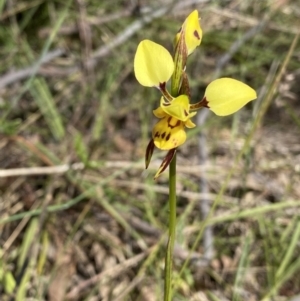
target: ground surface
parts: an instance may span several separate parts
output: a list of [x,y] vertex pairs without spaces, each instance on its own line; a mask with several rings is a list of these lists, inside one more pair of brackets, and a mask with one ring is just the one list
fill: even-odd
[[[178,219],[174,274],[176,292],[173,300],[288,300],[300,293],[300,138],[300,42],[296,46],[287,62],[288,53],[299,28],[300,8],[298,1],[185,1],[171,9],[166,1],[96,1],[92,0],[60,1],[21,1],[10,0],[0,2],[0,61],[0,138],[0,300],[147,300],[162,300],[165,239],[168,221],[168,178],[166,172],[155,182],[152,178],[164,155],[157,151],[148,171],[144,171],[144,154],[155,119],[152,113],[160,97],[158,91],[140,86],[136,81],[133,72],[133,58],[138,42],[150,38],[171,50],[174,35],[189,12],[199,9],[204,34],[202,44],[190,58],[187,68],[192,88],[192,101],[200,100],[208,83],[216,77],[228,76],[244,81],[258,91],[259,98],[234,116],[222,118],[209,114],[203,126],[189,131],[189,140],[178,150]],[[203,220],[203,204],[213,208],[208,218]],[[144,24],[142,18],[150,15],[151,22]]]

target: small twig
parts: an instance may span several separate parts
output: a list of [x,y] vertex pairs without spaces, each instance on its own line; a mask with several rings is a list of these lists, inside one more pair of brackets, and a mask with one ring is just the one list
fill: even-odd
[[119,301],[126,300],[126,298],[125,297],[141,283],[144,279],[144,277],[138,276],[136,276],[121,293],[121,294],[112,300],[113,301]]
[[154,247],[152,247],[147,250],[115,266],[110,269],[104,271],[82,282],[74,288],[66,295],[66,299],[68,300],[72,300],[76,298],[77,298],[80,293],[80,292],[97,283],[102,279],[118,277],[128,269],[136,265],[141,261],[150,253],[153,248]]
[[46,164],[49,166],[53,166],[54,165],[52,161],[32,143],[21,136],[11,136],[10,139],[14,141],[18,142],[27,148],[41,160]]
[[[0,169],[0,178],[10,177],[15,176],[30,176],[48,174],[61,174],[66,172],[71,169],[76,170],[80,170],[84,169],[84,164],[80,163],[56,165],[41,153],[35,146],[24,139],[24,141],[18,141],[30,149],[32,153],[36,154],[47,166],[26,167],[20,168],[4,169]],[[220,175],[221,172],[225,172],[230,165],[211,165],[207,164],[201,165],[195,165],[190,167],[183,165],[179,165],[177,168],[180,174],[181,173],[195,176],[199,175],[199,170],[208,172],[214,174]],[[131,161],[106,161],[102,168],[105,169],[126,169],[145,170],[144,162],[138,162],[134,163]],[[149,169],[150,170],[156,171],[160,165],[160,162],[156,162],[150,166]],[[99,177],[86,174],[88,175],[84,175],[91,181],[98,181]]]
[[[159,238],[163,235],[163,231],[157,228],[146,222],[139,219],[140,218],[130,216],[126,218],[129,224],[135,229],[140,232],[149,236],[152,236],[158,239]],[[175,242],[174,253],[174,257],[180,259],[180,260],[184,260],[190,256],[193,260],[196,259],[202,260],[204,259],[202,255],[201,254],[196,252],[192,252],[192,254],[189,254],[190,252],[179,244]],[[167,244],[167,239],[165,239],[165,244]]]
[[65,173],[70,170],[80,170],[84,169],[84,164],[82,163],[76,163],[69,165],[67,164],[56,166],[32,167],[26,168],[4,169],[0,170],[0,178],[12,177],[17,176],[27,176],[42,175],[57,174],[61,174]]
[[64,54],[65,50],[61,49],[57,49],[47,53],[41,60],[41,62],[36,63],[29,67],[16,71],[11,71],[7,73],[0,77],[0,89],[3,88],[8,85],[31,76],[35,72],[38,65],[40,64],[44,64],[49,62],[55,58],[60,56]]
[[[167,187],[166,187],[159,185],[152,185],[144,184],[139,182],[120,180],[114,180],[116,181],[112,181],[112,186],[114,183],[118,187],[127,187],[131,189],[144,190],[151,189],[151,191],[162,194],[164,194],[168,195],[169,192]],[[198,200],[204,198],[209,202],[211,202],[215,199],[217,195],[213,193],[209,193],[209,191],[205,192],[203,191],[199,193],[200,192],[185,191],[181,191],[177,189],[176,194],[177,196],[185,198],[191,201],[196,200]],[[238,199],[238,198],[231,197],[227,196],[229,197],[224,197],[224,200],[232,202],[237,203]]]

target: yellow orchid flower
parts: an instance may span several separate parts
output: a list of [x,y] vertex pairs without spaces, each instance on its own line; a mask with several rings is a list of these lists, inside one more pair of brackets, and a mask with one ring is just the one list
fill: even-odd
[[163,96],[161,99],[161,105],[157,109],[153,111],[154,115],[161,120],[157,122],[152,131],[152,138],[147,147],[145,158],[146,168],[148,167],[154,150],[154,146],[162,150],[168,150],[168,152],[154,177],[155,180],[168,166],[176,152],[176,149],[186,141],[186,136],[185,127],[192,128],[197,126],[190,120],[197,112],[189,113],[189,98],[185,95],[181,95],[173,100],[172,103],[165,103]]
[[171,104],[165,105],[163,97],[161,99],[161,106],[156,109],[153,112],[156,117],[162,119],[157,122],[152,131],[152,138],[156,147],[162,150],[168,150],[176,148],[184,143],[186,139],[186,134],[184,128],[192,128],[197,126],[189,119],[196,115],[197,112],[189,113],[189,101],[187,95],[181,95],[173,100]]
[[[194,104],[190,104],[190,94],[188,78],[185,72],[186,61],[188,56],[200,45],[202,38],[202,31],[199,20],[198,12],[196,9],[187,17],[179,31],[175,37],[175,51],[173,56],[162,46],[149,40],[144,40],[138,45],[134,60],[134,70],[136,78],[141,85],[148,87],[156,87],[161,91],[162,95],[160,102],[160,106],[153,112],[156,117],[160,119],[155,125],[152,131],[152,138],[147,147],[145,159],[147,169],[155,147],[168,152],[154,178],[156,178],[166,169],[176,153],[177,148],[186,141],[186,135],[185,128],[192,128],[196,126],[190,119],[196,115],[196,111],[206,106],[217,115],[224,116],[234,113],[251,101],[257,98],[255,90],[243,83],[234,79],[228,78],[221,78],[213,81],[207,87],[203,99],[199,102]],[[167,90],[166,83],[171,79],[172,96]]]

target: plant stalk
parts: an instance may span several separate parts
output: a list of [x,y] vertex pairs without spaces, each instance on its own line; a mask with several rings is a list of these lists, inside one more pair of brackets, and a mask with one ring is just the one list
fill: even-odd
[[173,257],[175,241],[176,233],[176,152],[170,164],[169,169],[169,235],[165,260],[165,273],[164,278],[165,276],[164,297],[164,301],[172,301],[172,277]]

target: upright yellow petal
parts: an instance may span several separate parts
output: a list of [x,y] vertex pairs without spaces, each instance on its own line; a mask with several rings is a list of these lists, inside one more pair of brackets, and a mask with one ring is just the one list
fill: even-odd
[[202,37],[202,30],[200,26],[199,16],[198,15],[198,11],[194,10],[187,18],[185,22],[185,30],[184,28],[185,34],[185,38],[188,51],[188,55],[189,55],[194,51],[196,47],[200,45]]
[[205,94],[207,105],[216,115],[223,116],[229,115],[234,113],[240,109],[244,106],[249,102],[257,98],[256,91],[249,86],[237,80],[229,78],[222,78],[215,80],[208,85],[206,89]]
[[157,87],[166,82],[170,79],[174,70],[174,65],[172,57],[170,53],[162,46],[149,40],[143,40],[138,46],[135,56],[134,61],[134,69],[135,75],[139,83],[144,86],[150,87],[157,86]]
[[176,46],[182,34],[185,36],[185,41],[188,55],[189,55],[194,51],[196,47],[200,45],[202,38],[202,30],[200,24],[200,22],[197,9],[196,11],[195,9],[186,19],[182,26],[180,30],[177,34],[175,38],[175,44]]

